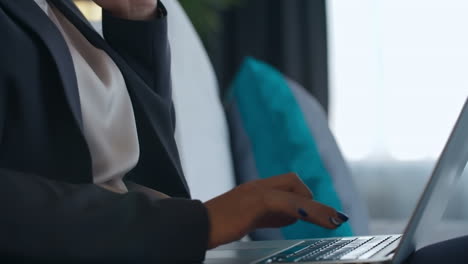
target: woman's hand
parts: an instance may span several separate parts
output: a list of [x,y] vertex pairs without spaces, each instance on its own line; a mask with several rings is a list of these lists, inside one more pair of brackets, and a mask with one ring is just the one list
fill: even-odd
[[300,219],[331,229],[335,229],[348,220],[348,217],[332,208],[317,202],[313,201],[313,195],[295,173],[288,174],[246,183],[228,192],[205,203],[209,216],[211,225],[211,229],[208,248],[213,248],[223,244],[237,240],[257,228],[276,227],[280,227],[292,224]]
[[157,4],[157,0],[93,0],[94,2],[105,10],[109,12],[113,15],[124,19],[135,20],[148,20],[154,17],[156,12]]

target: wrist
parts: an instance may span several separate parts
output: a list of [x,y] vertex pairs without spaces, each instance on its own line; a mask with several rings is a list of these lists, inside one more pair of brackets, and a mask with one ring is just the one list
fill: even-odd
[[106,6],[108,7],[101,6],[108,11],[112,16],[123,19],[127,20],[144,21],[151,20],[155,18],[163,16],[164,12],[158,4],[158,1],[154,0],[148,0],[150,1],[142,0],[135,0],[135,3],[124,5],[116,5]]
[[132,8],[129,10],[109,10],[109,13],[116,17],[128,20],[132,20],[141,21],[150,20],[156,17],[156,8],[149,10],[144,8],[138,9],[140,8]]

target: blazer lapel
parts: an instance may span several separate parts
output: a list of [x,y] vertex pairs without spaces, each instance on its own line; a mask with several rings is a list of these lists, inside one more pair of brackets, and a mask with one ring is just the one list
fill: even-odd
[[158,105],[164,105],[166,109],[170,109],[170,103],[164,100],[149,88],[143,80],[139,76],[107,43],[98,32],[95,31],[72,2],[68,0],[50,0],[69,20],[84,36],[85,38],[97,48],[104,50],[113,60],[121,71],[126,81],[130,96],[133,103],[138,103],[142,108],[146,116],[147,121],[154,130],[159,138],[167,155],[171,159],[173,167],[178,174],[187,192],[189,188],[183,174],[179,160],[177,156],[177,147],[173,135],[168,134],[161,126],[162,122],[158,115],[165,114],[160,109],[156,109]]
[[[132,101],[139,104],[146,116],[146,120],[154,130],[159,138],[167,155],[172,162],[172,166],[178,174],[185,189],[188,193],[188,186],[183,174],[179,160],[177,156],[177,147],[172,135],[159,126],[163,123],[158,115],[162,112],[157,109],[157,105],[164,106],[168,109],[170,102],[166,102],[158,95],[149,88],[144,82],[110,46],[105,41],[92,27],[72,2],[68,0],[50,0],[80,31],[90,43],[92,43],[95,47],[103,50],[111,57],[121,70],[126,80],[127,85]],[[57,65],[61,78],[67,99],[73,115],[83,133],[83,126],[77,82],[72,58],[65,41],[57,28],[37,5],[33,0],[0,0],[0,4],[6,8],[10,13],[35,33],[39,36],[49,50]]]
[[33,0],[0,0],[0,4],[7,10],[17,19],[25,25],[32,31],[42,40],[52,56],[57,66],[65,92],[65,94],[75,120],[78,124],[82,132],[83,130],[83,126],[81,112],[81,107],[80,103],[76,77],[73,64],[72,58],[66,43],[61,34],[54,24]]

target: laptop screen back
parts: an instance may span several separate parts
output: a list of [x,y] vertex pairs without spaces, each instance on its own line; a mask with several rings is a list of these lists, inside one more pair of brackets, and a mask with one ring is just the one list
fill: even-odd
[[457,182],[462,174],[468,160],[468,99],[467,99],[459,117],[436,165],[429,181],[407,226],[400,244],[392,262],[397,264],[402,263],[415,249],[419,249],[425,238],[425,234],[433,230],[440,221],[446,208],[448,202]]

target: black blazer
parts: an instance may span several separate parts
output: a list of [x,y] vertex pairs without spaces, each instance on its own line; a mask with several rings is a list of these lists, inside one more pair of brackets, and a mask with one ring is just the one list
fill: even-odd
[[[201,202],[189,200],[189,193],[182,171],[174,138],[174,115],[171,97],[170,58],[166,16],[150,21],[128,21],[116,18],[104,12],[103,25],[105,40],[96,33],[70,0],[51,0],[92,44],[108,53],[123,73],[134,108],[140,147],[140,159],[136,167],[124,178],[179,198],[160,200],[154,200],[140,193],[116,194],[92,184],[91,156],[84,137],[80,103],[72,58],[60,32],[33,0],[0,0],[0,246],[2,255],[32,257],[36,259],[113,260],[150,260],[160,262],[202,261],[207,247],[209,226],[206,209]],[[159,5],[165,15],[164,7]]]

